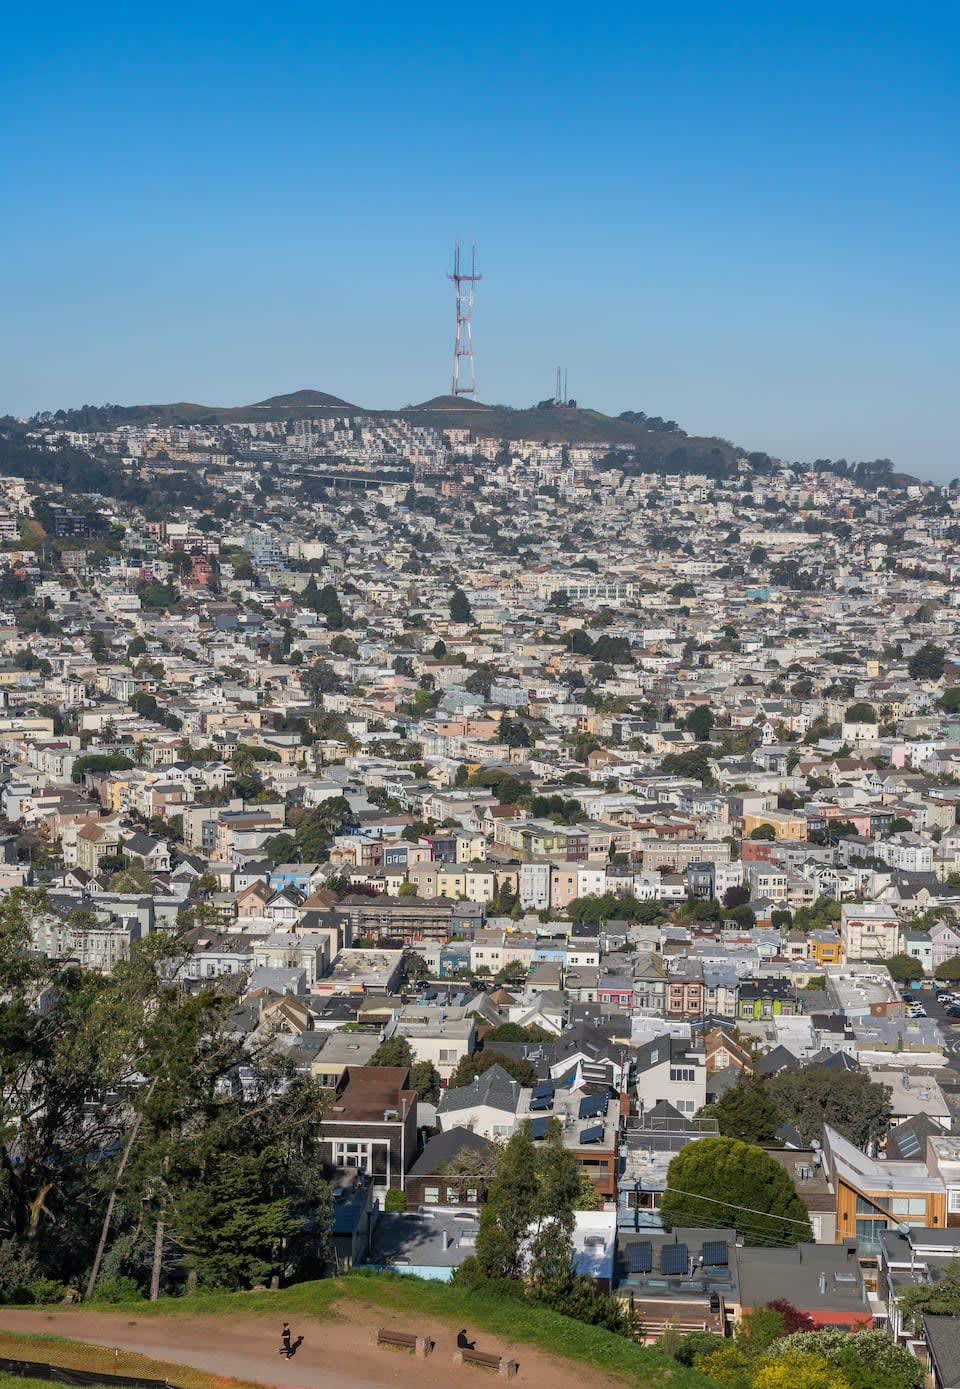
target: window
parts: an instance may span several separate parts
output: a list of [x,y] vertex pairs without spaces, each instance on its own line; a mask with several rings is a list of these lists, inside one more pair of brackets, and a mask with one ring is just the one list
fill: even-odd
[[696,1073],[694,1068],[683,1068],[671,1067],[670,1074],[670,1078],[672,1082],[687,1083],[694,1083]]
[[896,1216],[926,1216],[926,1199],[922,1197],[918,1198],[894,1197],[892,1203],[892,1213]]
[[334,1152],[334,1164],[342,1166],[355,1167],[359,1170],[370,1172],[370,1144],[365,1142],[343,1141],[336,1141],[333,1146]]
[[478,1201],[478,1189],[472,1188],[468,1188],[466,1192],[466,1200],[468,1204],[476,1204]]
[[446,1190],[446,1200],[447,1204],[459,1204],[460,1198],[459,1191],[455,1188],[448,1186]]
[[673,1102],[676,1109],[683,1114],[693,1114],[696,1110],[697,1106],[695,1101],[691,1099],[678,1099]]
[[439,1203],[439,1187],[424,1187],[424,1200],[425,1204],[435,1204]]
[[867,1220],[856,1220],[856,1236],[859,1253],[878,1253],[880,1249],[880,1236],[885,1227],[883,1223]]
[[950,1213],[960,1213],[960,1188],[953,1188],[948,1191],[948,1209]]
[[877,1217],[881,1215],[881,1207],[883,1211],[889,1210],[889,1197],[877,1197],[869,1199],[858,1195],[856,1202],[856,1211],[858,1215],[863,1215]]
[[458,1058],[457,1050],[448,1048],[447,1049],[441,1048],[439,1052],[439,1059],[440,1063],[455,1063]]

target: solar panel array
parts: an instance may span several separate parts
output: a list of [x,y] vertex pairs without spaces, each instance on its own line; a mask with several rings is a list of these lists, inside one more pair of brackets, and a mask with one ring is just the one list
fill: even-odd
[[652,1243],[647,1240],[629,1244],[627,1252],[628,1268],[629,1273],[634,1274],[648,1273],[652,1271],[653,1262],[652,1257]]
[[916,1134],[911,1128],[900,1133],[896,1137],[896,1142],[902,1156],[907,1159],[917,1157],[921,1151],[920,1142]]
[[552,1081],[536,1084],[531,1091],[533,1099],[549,1098],[552,1099],[555,1091],[555,1087]]
[[553,1097],[552,1096],[532,1096],[530,1103],[530,1112],[548,1110],[553,1107]]
[[606,1115],[609,1101],[607,1095],[603,1094],[582,1097],[579,1104],[579,1118],[585,1118]]
[[706,1241],[703,1245],[702,1252],[704,1265],[710,1267],[720,1267],[728,1265],[729,1259],[727,1241]]
[[579,1140],[581,1144],[603,1141],[604,1129],[603,1124],[592,1126],[582,1129],[579,1136]]
[[549,1129],[550,1119],[545,1117],[540,1117],[531,1121],[531,1137],[535,1140],[540,1140],[546,1137]]
[[660,1272],[667,1275],[686,1275],[689,1267],[689,1257],[688,1248],[685,1243],[664,1244],[660,1251]]

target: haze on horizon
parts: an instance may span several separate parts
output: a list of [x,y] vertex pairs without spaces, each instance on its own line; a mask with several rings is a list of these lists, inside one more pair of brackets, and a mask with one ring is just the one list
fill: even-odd
[[957,373],[958,14],[954,7],[812,6],[788,15],[748,2],[729,15],[697,2],[678,15],[639,8],[521,10],[494,4],[459,18],[431,3],[406,11],[373,3],[356,16],[300,5],[172,5],[135,11],[108,3],[89,13],[61,4],[7,17],[0,174],[6,195],[0,242],[6,279],[0,370],[0,413],[26,414],[89,402],[241,404],[309,386],[367,406],[398,407],[448,390],[454,297],[445,277],[454,236],[477,237],[482,273],[474,321],[480,399],[523,406],[550,395],[559,362],[579,403],[612,413],[638,408],[785,458],[890,456],[899,468],[941,481],[960,473],[954,418]]

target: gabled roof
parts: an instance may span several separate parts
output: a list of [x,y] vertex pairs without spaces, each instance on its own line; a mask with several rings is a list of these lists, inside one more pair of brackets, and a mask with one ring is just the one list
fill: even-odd
[[428,1141],[418,1159],[408,1172],[407,1177],[426,1176],[437,1174],[438,1170],[465,1150],[484,1158],[492,1158],[496,1152],[496,1146],[489,1140],[465,1128],[457,1126],[441,1132]]
[[784,1046],[778,1045],[760,1059],[755,1065],[755,1073],[761,1077],[772,1076],[784,1069],[799,1068],[798,1059]]
[[886,1152],[889,1158],[902,1161],[921,1160],[926,1152],[927,1137],[942,1137],[945,1131],[937,1122],[925,1114],[921,1113],[891,1129],[887,1137]]
[[481,1106],[497,1109],[515,1115],[518,1111],[522,1087],[498,1064],[494,1064],[469,1085],[445,1090],[442,1094],[438,1111],[441,1115]]

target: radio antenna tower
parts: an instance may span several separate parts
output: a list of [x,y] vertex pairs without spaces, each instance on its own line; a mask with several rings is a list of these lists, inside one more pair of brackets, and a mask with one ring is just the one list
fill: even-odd
[[454,266],[453,273],[447,276],[454,284],[456,299],[456,328],[451,393],[453,397],[466,396],[476,399],[477,394],[475,364],[472,342],[471,318],[474,298],[474,285],[482,278],[477,269],[476,242],[472,244],[470,274],[461,268],[461,249],[459,239],[455,244]]

